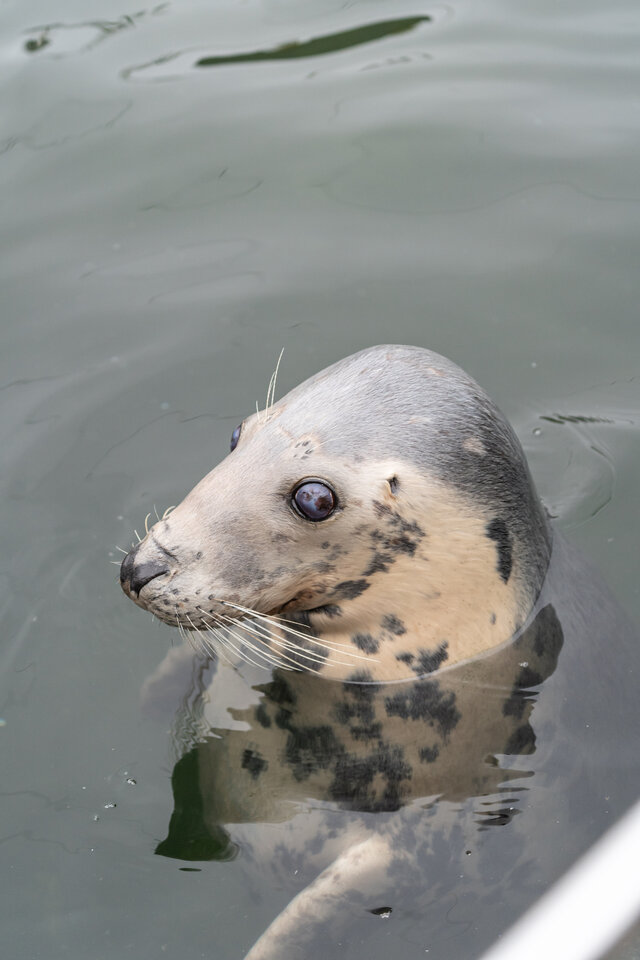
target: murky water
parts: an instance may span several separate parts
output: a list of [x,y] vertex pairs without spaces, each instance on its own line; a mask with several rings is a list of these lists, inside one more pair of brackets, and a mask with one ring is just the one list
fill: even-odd
[[[4,5],[0,14],[0,124],[2,344],[0,363],[2,478],[0,703],[2,758],[2,931],[7,957],[87,958],[241,956],[291,894],[287,889],[249,887],[244,861],[183,863],[154,853],[172,818],[173,716],[140,710],[140,689],[176,638],[124,600],[112,565],[149,512],[175,503],[227,450],[229,432],[263,397],[282,346],[281,392],[340,356],[375,342],[412,342],[443,352],[469,370],[497,400],[520,432],[544,501],[574,542],[599,567],[631,619],[640,620],[637,569],[638,410],[640,201],[639,14],[633,5],[522,3],[325,2],[171,3],[127,10],[112,1],[35,3]],[[436,929],[410,911],[387,920],[357,917],[344,956],[474,957],[482,938],[462,902],[448,903]],[[612,820],[623,806],[622,791],[609,803]],[[622,740],[611,744],[612,756],[624,756]]]

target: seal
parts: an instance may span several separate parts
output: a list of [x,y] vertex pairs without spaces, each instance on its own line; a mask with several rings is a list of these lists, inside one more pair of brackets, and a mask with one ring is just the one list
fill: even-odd
[[246,953],[246,960],[310,960],[336,954],[360,959],[379,953],[373,918],[403,916],[406,923],[387,927],[384,950],[419,957],[429,948],[441,960],[473,959],[604,829],[640,789],[632,758],[615,769],[610,745],[623,729],[632,746],[640,736],[636,689],[640,667],[635,633],[585,564],[552,529],[535,491],[521,446],[503,415],[470,376],[441,356],[412,346],[378,346],[356,354],[319,373],[274,404],[272,388],[266,406],[233,431],[230,454],[134,547],[121,564],[121,586],[134,602],[190,638],[200,655],[187,644],[173,649],[144,687],[148,698],[185,686],[175,725],[174,814],[158,855],[215,862],[221,892],[228,860],[247,865],[245,883],[257,897],[270,890],[273,921],[265,930],[258,916],[225,934],[230,958]]
[[547,519],[535,493],[521,447],[508,422],[477,384],[455,364],[427,350],[403,346],[377,346],[349,357],[305,382],[278,402],[246,419],[233,433],[231,455],[202,480],[168,518],[158,522],[121,564],[121,583],[130,598],[165,622],[185,628],[255,662],[315,670],[327,678],[347,679],[354,670],[365,668],[373,681],[393,681],[424,674],[471,659],[510,640],[526,621],[540,592],[552,548]]

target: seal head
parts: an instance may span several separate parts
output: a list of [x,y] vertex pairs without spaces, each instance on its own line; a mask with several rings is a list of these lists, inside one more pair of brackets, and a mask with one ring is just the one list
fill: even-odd
[[546,515],[536,495],[521,446],[505,418],[480,387],[458,366],[436,354],[418,347],[386,345],[363,350],[310,378],[275,404],[249,417],[234,431],[231,454],[209,473],[170,515],[156,524],[121,564],[122,588],[136,603],[168,623],[198,633],[225,653],[273,666],[288,666],[342,679],[396,680],[426,674],[477,656],[508,642],[529,618],[545,577],[551,551],[551,535]]

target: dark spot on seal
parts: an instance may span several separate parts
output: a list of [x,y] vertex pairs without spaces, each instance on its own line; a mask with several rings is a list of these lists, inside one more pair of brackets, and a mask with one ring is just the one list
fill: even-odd
[[[384,534],[380,531],[376,530],[371,532],[371,537],[379,543],[384,550],[393,554],[404,554],[413,556],[417,547],[419,540],[412,540],[404,531],[396,532],[395,530],[388,534]],[[393,562],[389,560],[386,562]]]
[[507,583],[511,574],[513,558],[512,555],[512,541],[506,524],[503,519],[496,517],[487,525],[486,531],[489,538],[495,541],[498,555],[497,569],[504,582]]
[[272,542],[291,542],[292,538],[282,533],[278,532],[272,535]]
[[335,560],[339,557],[343,556],[347,556],[350,552],[344,544],[335,543],[332,548],[328,559]]
[[262,701],[255,709],[255,716],[257,721],[263,728],[267,729],[271,727],[271,719],[266,709],[265,705]]
[[346,600],[355,599],[372,585],[365,579],[344,581],[336,585],[333,591],[333,596],[337,599],[342,599]]
[[415,656],[413,653],[406,651],[408,652],[403,652],[396,655],[396,660],[404,663],[410,665],[415,660]]
[[304,610],[292,612],[288,615],[288,619],[306,628],[310,636],[313,637],[316,635],[312,626],[309,615],[310,611]]
[[321,544],[321,549],[325,550],[329,548],[330,546],[330,542],[328,541],[326,541]]
[[412,666],[412,670],[418,675],[434,672],[440,667],[442,663],[448,659],[448,643],[445,639],[434,652],[420,648],[418,651],[418,661]]
[[272,682],[263,686],[255,687],[260,692],[265,693],[272,702],[281,706],[286,705],[294,705],[296,702],[296,698],[290,686],[287,682],[281,675],[277,675]]
[[365,653],[370,654],[378,653],[379,647],[379,640],[375,638],[369,633],[357,633],[351,636],[351,642],[355,644],[356,647]]
[[380,517],[386,518],[389,524],[399,530],[406,535],[410,534],[416,537],[418,541],[425,536],[425,532],[416,521],[407,521],[396,511],[384,504],[374,501],[374,508]]
[[[350,681],[343,682],[342,686],[345,694],[356,699],[360,702],[366,702],[373,705],[376,694],[376,686],[371,682],[372,676],[368,670],[363,670],[351,675]],[[360,684],[356,687],[354,683]]]
[[398,477],[395,475],[388,479],[388,483],[392,494],[395,495],[399,487],[399,482]]
[[352,672],[346,679],[345,683],[362,684],[373,684],[373,678],[370,672],[366,669]]
[[374,501],[373,505],[376,512],[385,522],[385,529],[376,529],[370,532],[370,537],[373,542],[372,557],[368,566],[362,575],[369,576],[377,572],[387,572],[389,566],[401,555],[413,556],[419,543],[425,536],[424,532],[416,522],[405,520],[400,514],[384,504]]
[[367,577],[379,572],[388,572],[389,566],[396,559],[388,554],[375,552],[368,566],[363,572],[363,576]]
[[393,614],[387,614],[382,617],[381,624],[382,628],[397,636],[402,635],[406,633],[406,628],[402,621],[398,617]]
[[439,748],[437,744],[421,748],[419,752],[420,761],[424,763],[433,763],[439,755]]
[[340,606],[336,604],[326,604],[311,609],[306,612],[309,614],[319,614],[324,615],[330,618],[336,618],[342,616],[342,610]]
[[490,623],[491,625],[495,625],[496,621],[496,616],[495,612],[492,612],[490,616]]
[[438,729],[445,740],[448,735],[460,721],[461,715],[456,706],[456,695],[451,691],[444,694],[437,680],[427,680],[414,682],[408,691],[402,691],[385,699],[385,708],[388,716],[397,716],[403,719],[420,720]]
[[241,766],[248,771],[252,778],[256,780],[262,772],[266,770],[268,766],[268,761],[261,756],[258,751],[250,748],[246,748],[243,753]]

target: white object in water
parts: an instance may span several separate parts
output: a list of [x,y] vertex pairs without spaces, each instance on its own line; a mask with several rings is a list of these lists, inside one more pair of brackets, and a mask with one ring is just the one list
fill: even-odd
[[564,960],[597,960],[620,939],[640,916],[640,800],[548,891],[480,960],[538,960],[542,957],[560,957]]

